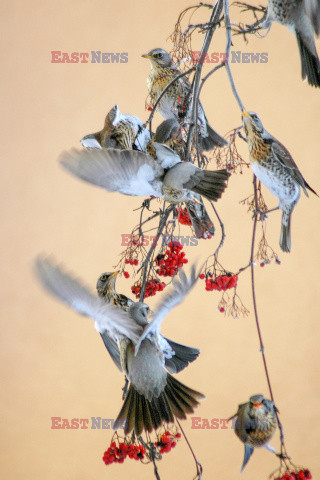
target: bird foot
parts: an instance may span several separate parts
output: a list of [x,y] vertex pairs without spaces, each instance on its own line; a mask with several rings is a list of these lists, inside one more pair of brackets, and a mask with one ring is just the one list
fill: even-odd
[[152,199],[150,198],[145,199],[142,203],[142,207],[145,208],[150,211],[150,203]]
[[290,457],[289,456],[285,454],[280,452],[281,453],[275,453],[275,454],[279,459],[283,460],[287,459],[290,460]]
[[265,221],[268,217],[267,213],[269,212],[267,211],[262,211],[258,209],[254,211],[252,219],[258,217],[258,221]]

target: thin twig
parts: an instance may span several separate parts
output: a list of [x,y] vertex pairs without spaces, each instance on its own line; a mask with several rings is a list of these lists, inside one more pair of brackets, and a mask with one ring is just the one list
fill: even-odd
[[199,61],[197,62],[196,69],[192,84],[192,103],[191,110],[190,123],[187,141],[187,145],[186,149],[187,155],[189,157],[191,144],[194,132],[197,138],[197,113],[198,109],[199,97],[198,93],[201,74],[203,66],[203,60],[208,51],[217,23],[218,19],[220,18],[223,6],[222,0],[217,0],[212,12],[209,23],[213,25],[210,29],[207,30],[203,44],[201,49]]
[[199,480],[201,480],[203,470],[202,466],[199,461],[198,461],[191,445],[180,423],[178,419],[176,417],[176,421],[184,437],[187,444],[194,459],[196,465],[197,475],[195,478],[196,478]]
[[147,274],[148,270],[150,271],[152,264],[149,268],[149,263],[152,255],[157,245],[157,242],[166,224],[168,217],[175,207],[174,205],[170,205],[163,213],[161,218],[155,238],[143,263],[143,275],[139,300],[140,302],[144,301],[146,286],[147,278]]
[[[255,289],[254,264],[254,251],[256,232],[256,228],[258,220],[258,216],[257,214],[258,208],[257,185],[257,180],[254,175],[253,181],[254,191],[255,211],[253,227],[251,247],[250,263],[251,273],[251,282],[253,302],[255,320],[259,339],[260,347],[260,351],[262,356],[265,373],[269,390],[271,400],[275,403],[268,370],[264,348],[261,330],[259,321]],[[280,433],[281,449],[282,454],[286,452],[284,441],[284,436],[282,424],[281,424],[277,410],[275,410],[278,425]]]
[[225,53],[226,53],[225,64],[231,87],[233,93],[241,110],[241,111],[245,110],[244,106],[236,89],[232,73],[230,67],[229,63],[230,51],[232,42],[231,37],[231,28],[229,12],[229,0],[223,0],[224,6],[224,13],[226,30],[227,40],[226,48]]
[[212,201],[210,201],[210,203],[212,207],[220,225],[221,231],[221,239],[219,244],[217,248],[214,253],[214,256],[216,259],[219,251],[222,247],[223,246],[226,235],[225,232],[224,225]]

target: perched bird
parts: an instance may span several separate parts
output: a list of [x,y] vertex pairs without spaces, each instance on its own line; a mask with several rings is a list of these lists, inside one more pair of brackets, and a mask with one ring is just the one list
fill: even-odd
[[121,113],[117,104],[107,113],[104,126],[102,130],[96,133],[87,135],[81,139],[81,142],[84,147],[89,149],[96,148],[136,149],[141,151],[145,151],[150,138],[149,130],[144,127],[142,121],[136,116]]
[[[186,78],[182,77],[171,85],[159,102],[157,109],[164,119],[169,119],[174,118],[185,123],[190,122],[191,108],[191,87],[190,83]],[[151,72],[147,80],[148,89],[152,103],[154,104],[164,89],[175,77],[181,73],[174,63],[170,55],[163,49],[157,48],[144,55],[141,56],[150,60],[151,68]],[[202,104],[199,101],[198,114],[198,126],[199,138],[198,140],[200,148],[205,151],[210,150],[217,146],[221,147],[229,144],[226,140],[216,132],[212,128],[208,123]]]
[[[39,279],[48,292],[69,306],[77,312],[95,319],[96,329],[101,333],[107,333],[118,347],[119,351],[119,368],[124,372],[129,383],[129,387],[123,405],[113,427],[115,430],[125,423],[125,435],[133,431],[139,436],[143,430],[150,432],[165,423],[172,423],[175,417],[185,419],[187,414],[192,413],[204,396],[200,393],[186,386],[174,378],[166,369],[170,371],[165,361],[174,358],[175,353],[168,342],[159,334],[159,326],[168,312],[182,301],[196,283],[198,276],[193,268],[189,279],[184,273],[180,272],[179,279],[174,281],[174,286],[164,298],[155,312],[153,322],[149,325],[148,318],[150,309],[146,304],[139,302],[132,304],[127,312],[111,305],[103,299],[95,296],[76,278],[48,258],[39,257],[36,262],[36,272]],[[140,338],[146,328],[148,330],[145,338]]]
[[185,149],[186,145],[182,137],[180,123],[174,118],[169,118],[171,119],[164,120],[157,128],[155,133],[152,137],[148,143],[146,150],[152,157],[156,159],[157,155],[154,147],[153,148],[153,143],[164,144],[171,148],[182,160],[186,158],[186,153]]
[[277,426],[276,408],[273,401],[265,399],[261,393],[250,397],[249,402],[245,403],[239,405],[237,413],[228,419],[230,420],[236,418],[234,426],[236,435],[245,444],[245,451],[243,463],[241,469],[242,472],[249,460],[255,448],[264,446],[270,451],[275,453],[275,449],[268,444],[275,431]]
[[265,130],[259,117],[256,113],[243,111],[243,124],[247,139],[250,157],[251,167],[255,175],[270,191],[274,195],[279,198],[279,207],[282,211],[280,246],[284,252],[290,252],[291,248],[291,214],[300,197],[300,186],[308,197],[307,189],[317,195],[315,191],[310,187],[303,177],[287,149],[281,143]]
[[167,146],[154,143],[157,153],[157,162],[146,153],[136,151],[108,149],[80,150],[73,149],[70,153],[66,152],[62,153],[60,159],[62,166],[74,175],[89,183],[102,187],[109,191],[114,191],[128,195],[145,197],[151,196],[162,198],[172,203],[178,203],[184,201],[197,201],[194,196],[194,192],[214,201],[220,198],[227,185],[227,180],[230,175],[225,169],[214,171],[204,170],[189,162],[184,162]]
[[[117,293],[115,286],[116,279],[119,272],[107,272],[99,276],[97,283],[97,292],[99,297],[103,299],[108,303],[119,308],[125,312],[129,312],[131,307],[136,303],[125,295]],[[163,342],[167,342],[173,353],[170,357],[165,358],[165,366],[170,373],[177,373],[185,368],[199,356],[200,350],[196,348],[186,346],[172,341],[167,338],[163,337]],[[120,353],[118,345],[108,333],[109,332],[105,332],[100,334],[112,359],[119,369],[122,371],[120,357]]]
[[320,64],[315,45],[314,32],[319,36],[320,30],[320,4],[319,0],[268,0],[267,15],[266,19],[261,26],[264,28],[270,28],[273,21],[275,21],[286,27],[293,32],[297,39],[301,61],[302,78],[307,79],[309,84],[316,87],[320,87]]

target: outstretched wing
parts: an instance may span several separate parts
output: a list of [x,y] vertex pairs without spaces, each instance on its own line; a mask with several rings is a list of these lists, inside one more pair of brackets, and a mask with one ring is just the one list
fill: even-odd
[[91,183],[112,192],[117,192],[133,196],[149,196],[162,197],[162,185],[161,178],[164,172],[163,168],[145,153],[132,150],[102,149],[84,150],[73,149],[69,152],[64,152],[60,155],[59,159],[63,167],[76,176],[89,183]]
[[179,272],[179,279],[173,280],[173,285],[168,293],[163,298],[155,312],[153,320],[144,331],[139,340],[135,348],[135,355],[138,352],[142,341],[148,336],[150,337],[154,335],[160,336],[160,328],[162,322],[170,310],[182,302],[186,296],[194,286],[198,279],[196,272],[195,266],[192,266],[191,273],[189,277],[182,271]]
[[126,313],[117,308],[110,305],[98,297],[95,297],[78,279],[58,265],[51,259],[47,257],[37,257],[35,264],[35,271],[39,280],[43,286],[50,294],[54,296],[77,312],[95,320],[95,327],[100,334],[107,333],[112,339],[117,340],[126,337],[130,339],[133,343],[137,342],[143,329]]

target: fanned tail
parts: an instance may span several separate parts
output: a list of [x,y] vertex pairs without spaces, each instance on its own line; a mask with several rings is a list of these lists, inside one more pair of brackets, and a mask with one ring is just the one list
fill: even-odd
[[166,387],[160,395],[149,400],[143,395],[138,392],[131,383],[122,407],[113,427],[116,430],[125,424],[124,432],[126,436],[133,430],[138,437],[144,431],[150,432],[157,429],[164,423],[173,423],[175,417],[179,419],[185,419],[187,414],[194,412],[194,408],[198,406],[200,400],[204,398],[204,395],[186,386],[168,374]]
[[199,135],[199,141],[201,150],[206,151],[212,150],[216,147],[222,147],[228,145],[228,142],[224,137],[220,136],[208,123],[206,124],[207,130],[207,136]]
[[320,64],[319,59],[316,53],[314,54],[309,50],[305,42],[299,32],[296,31],[296,35],[298,43],[300,53],[302,74],[303,79],[307,78],[309,84],[316,87],[320,87]]
[[217,201],[221,196],[227,186],[227,181],[230,175],[225,168],[221,170],[213,171],[203,170],[204,178],[197,185],[192,188],[193,191],[200,194],[213,201]]

